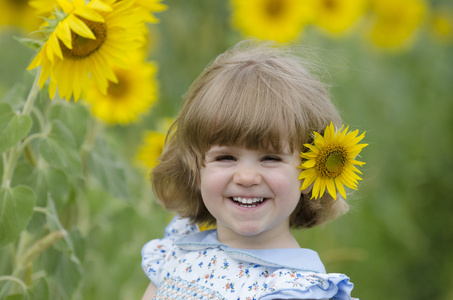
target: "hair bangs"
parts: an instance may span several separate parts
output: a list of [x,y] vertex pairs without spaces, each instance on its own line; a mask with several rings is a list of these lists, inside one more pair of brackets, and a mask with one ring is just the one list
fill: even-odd
[[252,64],[242,64],[239,71],[235,69],[228,83],[222,86],[220,83],[212,82],[217,88],[208,90],[203,96],[205,101],[204,108],[205,113],[199,120],[204,124],[200,126],[206,130],[197,137],[204,139],[208,146],[216,144],[221,145],[239,145],[250,149],[269,148],[279,151],[288,144],[292,150],[299,146],[298,128],[295,114],[288,102],[289,93],[284,81],[279,82],[271,78],[259,70],[260,66]]

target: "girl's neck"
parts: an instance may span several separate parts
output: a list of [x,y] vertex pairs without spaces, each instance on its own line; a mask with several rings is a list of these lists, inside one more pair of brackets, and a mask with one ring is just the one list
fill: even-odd
[[283,232],[277,234],[273,232],[263,232],[257,235],[240,235],[236,233],[230,229],[225,227],[217,227],[218,239],[219,242],[233,248],[242,249],[266,249],[289,248],[300,248],[299,244],[292,234],[290,230]]

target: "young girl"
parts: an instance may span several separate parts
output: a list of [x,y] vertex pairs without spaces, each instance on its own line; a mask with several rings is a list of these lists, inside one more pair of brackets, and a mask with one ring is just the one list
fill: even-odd
[[[179,116],[168,133],[168,139],[159,163],[152,172],[152,182],[155,193],[164,206],[178,215],[167,227],[164,238],[148,242],[142,249],[142,267],[151,281],[142,299],[349,299],[353,285],[344,274],[327,274],[316,252],[301,248],[291,232],[291,228],[309,228],[333,219],[349,209],[341,196],[336,199],[326,192],[318,199],[311,199],[314,185],[319,193],[320,185],[316,182],[301,190],[303,180],[299,180],[301,169],[301,153],[307,150],[304,144],[313,144],[314,132],[323,132],[330,123],[341,127],[340,115],[330,101],[323,84],[311,75],[300,58],[281,47],[268,43],[242,42],[220,56],[205,69],[186,94]],[[199,232],[197,224],[215,224],[216,229]]]

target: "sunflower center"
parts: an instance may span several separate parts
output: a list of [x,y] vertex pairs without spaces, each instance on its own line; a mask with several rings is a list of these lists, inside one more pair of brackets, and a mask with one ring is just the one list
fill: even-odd
[[285,5],[284,6],[283,0],[268,0],[266,4],[265,9],[268,15],[272,17],[277,17],[281,15]]
[[83,37],[71,31],[72,45],[73,49],[67,48],[60,40],[60,46],[62,50],[63,56],[68,59],[82,59],[89,56],[98,50],[106,40],[107,32],[105,24],[100,22],[95,22],[79,17],[91,30],[96,37],[94,40]]
[[317,166],[318,170],[322,177],[334,178],[338,176],[342,173],[343,168],[347,159],[347,154],[346,150],[342,147],[337,145],[332,146],[328,147],[321,153],[318,159]]
[[118,101],[122,99],[124,95],[128,93],[129,86],[127,80],[120,74],[116,73],[117,79],[118,79],[118,83],[110,82],[107,90],[107,94],[113,98],[113,99]]
[[334,0],[324,0],[323,2],[324,6],[327,10],[331,10],[332,11],[336,9],[337,5],[336,1]]
[[27,7],[28,5],[28,0],[10,0],[6,2],[9,2],[18,9],[22,9]]

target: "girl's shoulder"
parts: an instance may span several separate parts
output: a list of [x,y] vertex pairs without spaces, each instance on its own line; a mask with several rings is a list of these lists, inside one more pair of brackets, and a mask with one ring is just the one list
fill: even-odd
[[183,237],[200,231],[197,225],[193,225],[186,219],[180,218],[176,216],[170,222],[165,229],[165,233],[164,238],[158,239],[154,239],[148,242],[143,246],[141,251],[142,259],[141,265],[146,275],[150,278],[153,283],[157,285],[163,265],[169,253],[172,253],[175,247],[174,242]]

